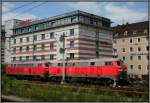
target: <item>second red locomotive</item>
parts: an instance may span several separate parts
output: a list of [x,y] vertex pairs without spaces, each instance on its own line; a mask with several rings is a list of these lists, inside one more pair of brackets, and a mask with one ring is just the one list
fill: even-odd
[[[93,79],[100,80],[104,80],[104,79],[112,82],[114,86],[117,82],[123,81],[127,79],[127,69],[123,62],[119,60],[111,58],[104,59],[97,59],[83,60],[79,60],[65,61],[65,78],[68,82],[69,81],[73,78],[83,79],[84,78],[86,80],[95,80]],[[61,81],[62,75],[62,61],[55,61],[48,63],[49,62],[43,63],[45,62],[33,62],[35,63],[27,62],[23,63],[21,62],[13,63],[6,66],[6,74],[8,75],[25,78],[47,78],[50,80],[50,79],[59,78]]]

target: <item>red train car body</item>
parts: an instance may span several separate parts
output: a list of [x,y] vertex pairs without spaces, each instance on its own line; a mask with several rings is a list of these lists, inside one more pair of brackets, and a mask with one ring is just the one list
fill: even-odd
[[[118,81],[122,79],[126,79],[126,74],[127,74],[126,70],[127,70],[126,66],[124,65],[122,61],[114,59],[92,59],[90,60],[78,60],[66,61],[65,64],[65,77],[68,78],[78,77],[79,78],[108,78],[112,80]],[[6,74],[10,75],[19,76],[32,76],[32,77],[36,76],[45,77],[45,75],[49,77],[47,78],[58,77],[62,77],[62,62],[60,61],[53,61],[55,62],[51,62],[50,65],[45,64],[44,62],[29,63],[18,63],[8,64],[6,67]]]

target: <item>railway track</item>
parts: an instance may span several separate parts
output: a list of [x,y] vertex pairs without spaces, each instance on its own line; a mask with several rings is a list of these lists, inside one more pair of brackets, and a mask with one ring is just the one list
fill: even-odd
[[60,84],[59,82],[46,82],[36,81],[32,81],[24,80],[25,82],[23,83],[31,85],[38,86],[45,88],[52,87],[57,87],[72,88],[76,88],[88,90],[90,89],[93,90],[99,89],[101,91],[105,91],[103,92],[108,91],[122,93],[128,95],[141,95],[145,94],[146,90],[144,89],[139,88],[123,87],[110,87],[106,86],[108,87],[97,85],[90,85],[75,83],[77,84],[71,84],[69,83],[61,85]]

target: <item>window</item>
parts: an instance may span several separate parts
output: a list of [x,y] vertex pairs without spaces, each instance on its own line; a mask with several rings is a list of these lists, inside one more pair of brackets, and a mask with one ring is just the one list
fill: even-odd
[[36,56],[34,54],[33,59],[34,60],[36,60]]
[[114,43],[118,43],[116,42],[118,41],[114,40],[113,39]]
[[45,38],[45,34],[42,34],[42,40],[46,39]]
[[31,28],[28,28],[28,32],[32,31],[31,30]]
[[138,60],[141,60],[141,56],[138,56]]
[[99,55],[99,51],[96,51],[96,56],[98,59]]
[[141,65],[138,65],[138,69],[141,70]]
[[22,57],[19,57],[19,60],[22,61]]
[[71,17],[71,22],[74,22],[76,18],[77,17]]
[[51,26],[54,26],[55,22],[56,21],[52,21],[51,24]]
[[125,31],[124,34],[126,36],[128,32],[129,31]]
[[17,60],[16,59],[16,57],[13,57],[13,61]]
[[14,30],[14,34],[18,33],[17,32],[17,30]]
[[94,21],[94,25],[98,25],[98,21]]
[[91,62],[90,65],[93,66],[95,65],[95,62]]
[[45,45],[43,43],[41,46],[42,51],[43,50],[45,49]]
[[140,42],[140,38],[138,38],[138,42]]
[[93,24],[94,23],[92,18],[91,20],[90,18],[90,24]]
[[20,38],[20,43],[22,43],[22,38]]
[[58,66],[62,66],[62,63],[58,63]]
[[120,66],[124,63],[121,61],[117,61],[117,65]]
[[130,43],[132,43],[132,39],[130,39]]
[[147,48],[147,51],[149,51],[149,46],[145,47]]
[[114,53],[118,52],[117,51],[117,49],[113,49]]
[[125,48],[122,48],[122,51],[125,52]]
[[122,42],[125,42],[125,39],[122,39]]
[[33,47],[33,50],[37,50],[37,46],[35,44]]
[[125,57],[123,55],[123,61],[125,61]]
[[118,33],[116,33],[115,36],[116,38],[118,35]]
[[136,34],[137,32],[138,31],[133,31],[133,34]]
[[141,51],[141,49],[142,48],[138,47],[138,51]]
[[41,55],[41,60],[44,60],[45,59],[45,55]]
[[112,62],[105,62],[105,65],[109,65],[108,66],[112,65]]
[[74,29],[70,29],[70,35],[74,35]]
[[54,54],[50,54],[50,60],[53,60],[54,58]]
[[144,33],[148,33],[148,30],[146,29],[145,28]]
[[50,49],[54,49],[54,43],[50,43]]
[[133,60],[133,56],[130,56],[130,60]]
[[74,57],[74,53],[70,53],[70,59],[73,59]]
[[38,28],[38,26],[35,26],[35,30],[39,29]]
[[52,32],[51,31],[50,36],[51,39],[54,38],[54,32]]
[[34,35],[33,38],[34,41],[37,41],[37,35]]
[[13,53],[16,53],[16,48],[13,48]]
[[147,65],[147,70],[149,70],[149,65]]
[[133,69],[133,65],[130,65],[130,68]]
[[147,60],[149,60],[149,56],[147,56]]
[[27,42],[29,42],[29,37],[26,37]]
[[29,60],[29,56],[26,56],[26,60]]
[[20,52],[22,52],[22,47],[20,47]]
[[99,47],[99,41],[96,41],[96,47]]
[[29,51],[29,46],[27,46],[26,49],[26,51]]
[[14,39],[14,45],[16,43],[16,39]]
[[131,48],[130,46],[130,52],[134,51],[133,50],[132,46]]
[[70,48],[74,48],[74,41],[72,39],[70,42]]
[[149,37],[147,35],[146,40],[149,41]]

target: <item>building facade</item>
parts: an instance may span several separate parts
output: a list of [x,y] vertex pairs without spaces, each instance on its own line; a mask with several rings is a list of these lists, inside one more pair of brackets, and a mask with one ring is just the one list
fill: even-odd
[[111,22],[110,19],[109,19],[99,16],[91,14],[82,11],[76,10],[78,11],[75,11],[56,16],[44,19],[26,23],[23,25],[14,26],[13,31],[14,38],[12,38],[11,43],[12,52],[11,53],[11,61],[13,62],[38,61],[47,61],[58,60],[62,60],[62,54],[59,49],[63,47],[63,43],[60,39],[61,35],[65,35],[65,60],[80,59],[102,58],[107,57],[112,57],[113,55],[112,38],[112,31],[110,27]]
[[5,53],[5,28],[3,24],[1,27],[1,36],[0,34],[1,42],[1,63],[3,64],[4,63]]
[[11,19],[13,20],[8,20],[4,22],[4,26],[3,30],[5,31],[5,35],[3,36],[3,40],[4,42],[3,41],[4,51],[4,63],[11,63],[11,37],[13,34],[13,30],[12,30],[14,26],[19,24],[21,20],[15,19]]
[[125,64],[126,64],[128,69],[127,70],[128,75],[132,78],[136,78],[145,79],[147,74],[148,74],[149,66],[148,64],[149,60],[149,53],[148,55],[149,47],[148,43],[149,41],[149,35],[148,37],[149,29],[149,22],[147,21],[143,22],[141,22],[130,24],[119,25],[115,27],[113,27],[113,36],[114,40],[113,41],[113,45],[116,57],[117,57],[122,60],[123,60]]

